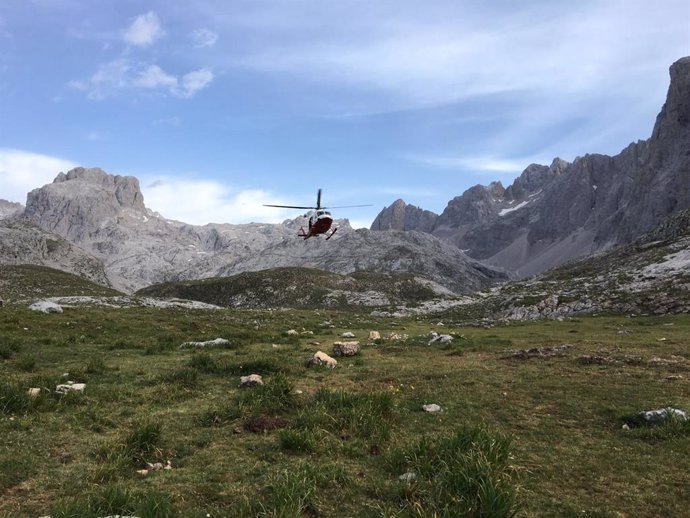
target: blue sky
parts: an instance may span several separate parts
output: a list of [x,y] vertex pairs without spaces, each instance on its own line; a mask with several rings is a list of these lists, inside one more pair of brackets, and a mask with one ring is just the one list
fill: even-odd
[[474,184],[500,180],[507,186],[531,162],[548,164],[556,156],[569,160],[586,153],[615,154],[632,141],[648,138],[668,89],[668,66],[690,52],[690,0],[507,1],[420,0],[149,0],[0,0],[0,198],[24,202],[27,191],[51,181],[59,172],[78,165],[139,177],[147,206],[168,217],[192,223],[278,221],[300,212],[260,208],[262,203],[310,204],[318,187],[324,188],[324,203],[335,205],[371,203],[371,208],[339,210],[334,215],[350,218],[356,226],[368,226],[378,211],[398,198],[440,213],[450,199]]

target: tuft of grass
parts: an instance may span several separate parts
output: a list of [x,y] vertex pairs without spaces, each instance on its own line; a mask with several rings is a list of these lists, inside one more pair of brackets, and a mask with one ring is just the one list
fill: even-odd
[[27,354],[20,356],[16,359],[15,364],[18,369],[26,372],[30,372],[34,370],[36,365],[36,357],[32,354]]
[[285,518],[303,516],[316,516],[320,515],[317,495],[320,489],[331,487],[346,487],[352,483],[351,479],[342,467],[302,463],[288,469],[282,469],[269,475],[265,489],[259,494],[249,499],[239,511],[239,516],[272,517],[280,517]]
[[136,516],[142,518],[174,518],[178,515],[168,495],[158,492],[139,494],[118,484],[109,485],[97,492],[85,498],[75,499],[58,503],[51,512],[52,518],[91,518],[97,516]]
[[27,393],[27,389],[20,383],[6,382],[0,382],[0,413],[5,414],[13,414],[22,413],[28,411],[31,406],[31,399]]
[[294,453],[313,453],[316,449],[316,443],[314,435],[310,432],[302,430],[298,430],[286,429],[279,432],[279,443],[282,450]]
[[162,430],[160,423],[148,422],[140,425],[133,429],[124,439],[124,452],[135,464],[140,464],[146,461],[151,461],[151,459],[160,457],[161,454]]
[[165,382],[177,385],[187,389],[193,389],[198,385],[199,371],[191,367],[187,366],[188,367],[183,367],[161,377],[161,379]]
[[240,393],[237,402],[237,406],[239,413],[244,415],[262,413],[271,414],[293,409],[297,404],[292,383],[283,374],[278,374],[269,379],[265,384]]
[[88,374],[101,374],[105,372],[106,368],[104,361],[101,357],[95,357],[90,359],[89,359],[84,370]]
[[478,516],[508,517],[517,515],[519,510],[514,468],[511,463],[511,440],[506,436],[488,431],[484,426],[465,426],[452,436],[437,438],[425,436],[411,446],[394,450],[389,458],[389,467],[394,475],[411,472],[416,475],[412,481],[401,483],[399,494],[400,504],[413,516],[473,517]]

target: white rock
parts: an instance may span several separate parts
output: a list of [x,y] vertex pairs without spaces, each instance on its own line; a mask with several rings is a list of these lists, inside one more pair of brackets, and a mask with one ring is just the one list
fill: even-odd
[[351,332],[345,332],[341,334],[341,337],[346,338],[353,338],[356,336]]
[[436,404],[427,404],[422,406],[422,407],[424,411],[432,413],[437,412],[441,412],[442,410],[440,406]]
[[438,335],[438,334],[432,332],[429,336],[433,335],[432,334],[436,335],[429,340],[428,345],[430,345],[435,342],[446,343],[450,343],[453,339],[452,335],[442,334]]
[[332,352],[333,356],[339,357],[350,356],[354,356],[358,354],[360,347],[359,341],[351,341],[349,342],[334,342]]
[[193,341],[183,343],[179,348],[194,347],[201,348],[205,347],[220,346],[230,344],[229,340],[221,338],[215,338],[217,339],[206,341],[201,341],[197,342]]
[[69,392],[84,392],[85,387],[85,383],[77,383],[71,382],[67,384],[60,384],[56,386],[55,392],[61,394],[65,394]]
[[413,472],[407,472],[397,477],[402,481],[409,482],[415,480],[417,475]]
[[381,339],[381,336],[379,331],[370,331],[368,339],[371,341]]
[[41,389],[39,388],[29,388],[27,392],[27,394],[31,397],[36,397],[40,395]]
[[640,412],[638,415],[646,421],[652,423],[663,421],[672,416],[683,421],[687,421],[688,417],[685,411],[670,407],[660,409]]
[[241,376],[240,381],[240,387],[252,387],[262,385],[264,385],[264,383],[261,376],[257,374],[251,374],[247,376]]
[[317,351],[309,361],[310,365],[314,365],[325,366],[331,368],[335,368],[337,364],[336,360],[325,353],[321,351]]
[[40,300],[32,303],[29,307],[30,310],[43,312],[46,313],[62,313],[63,311],[61,306],[53,302],[45,300]]
[[287,335],[292,336],[299,335],[299,332],[294,329],[291,329],[286,332]]

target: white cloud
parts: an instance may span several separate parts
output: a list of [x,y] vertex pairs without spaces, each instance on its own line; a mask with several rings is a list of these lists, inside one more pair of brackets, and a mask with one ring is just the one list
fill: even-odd
[[161,87],[166,88],[175,88],[178,82],[176,78],[166,73],[157,65],[149,65],[147,68],[139,72],[137,76],[132,81],[132,85],[135,87],[148,88],[157,88]]
[[136,63],[126,58],[119,58],[110,62],[101,64],[96,72],[86,80],[74,80],[69,83],[70,87],[87,93],[88,97],[93,100],[101,100],[114,95],[120,91],[142,89],[162,91],[180,98],[190,98],[210,84],[214,77],[213,72],[205,68],[190,72],[184,75],[179,79],[175,76],[166,72],[159,66],[155,64]]
[[218,34],[210,30],[205,28],[201,28],[193,31],[190,33],[190,37],[194,46],[198,48],[207,47],[212,47],[217,42],[218,38]]
[[143,15],[138,16],[124,33],[123,38],[125,42],[131,45],[143,47],[149,46],[164,35],[158,16],[151,11]]
[[247,223],[252,222],[279,223],[288,218],[293,218],[297,216],[294,210],[262,207],[263,204],[287,204],[286,201],[268,191],[260,189],[238,190],[216,181],[200,179],[184,179],[162,176],[149,177],[143,176],[141,184],[146,206],[167,218],[193,224],[222,223]]
[[172,91],[176,96],[187,98],[194,96],[198,91],[206,87],[213,80],[214,76],[210,70],[204,68],[186,74],[182,77],[179,83],[179,86],[175,86]]
[[442,155],[436,156],[407,155],[404,158],[410,161],[437,169],[450,170],[456,170],[481,173],[520,173],[532,163],[550,164],[551,160],[543,157],[529,157],[507,158],[492,156],[474,156],[476,157]]
[[[234,53],[227,58],[240,66],[278,74],[287,73],[311,82],[328,83],[358,91],[385,95],[392,108],[432,105],[466,99],[473,96],[528,91],[546,95],[592,95],[612,87],[622,90],[639,88],[640,71],[662,69],[679,56],[687,53],[687,0],[674,0],[653,4],[645,0],[629,0],[622,11],[618,0],[601,1],[582,2],[575,8],[557,3],[532,2],[516,3],[510,7],[487,4],[478,9],[469,2],[438,2],[426,9],[417,9],[412,2],[381,2],[371,8],[368,18],[348,17],[347,2],[327,10],[314,8],[314,14],[298,22],[285,11],[277,10],[295,25],[286,30],[283,21],[271,18],[268,24],[263,19],[252,29],[265,32],[267,37],[256,40],[271,43],[252,47],[243,54]],[[647,85],[658,83],[654,74],[648,74]],[[281,36],[271,38],[272,30]]]
[[52,182],[59,172],[65,172],[77,166],[69,160],[15,149],[0,148],[0,198],[25,204],[27,192]]

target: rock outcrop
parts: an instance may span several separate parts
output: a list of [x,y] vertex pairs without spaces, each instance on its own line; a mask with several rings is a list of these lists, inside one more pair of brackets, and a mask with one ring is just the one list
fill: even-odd
[[412,205],[406,204],[402,199],[398,199],[389,207],[385,207],[379,214],[371,225],[371,230],[415,230],[423,232],[431,232],[439,215]]
[[657,119],[650,139],[631,144],[614,157],[594,154],[576,158],[571,164],[556,158],[549,167],[532,164],[506,189],[496,182],[488,186],[474,186],[451,201],[428,231],[429,222],[425,221],[423,230],[459,247],[471,257],[505,268],[522,276],[535,274],[569,260],[620,244],[629,243],[661,223],[666,218],[690,206],[690,57],[684,57],[670,67],[671,80],[666,101]]

